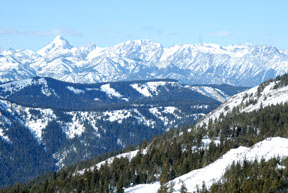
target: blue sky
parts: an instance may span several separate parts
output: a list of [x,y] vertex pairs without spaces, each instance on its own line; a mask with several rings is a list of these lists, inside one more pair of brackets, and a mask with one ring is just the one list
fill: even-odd
[[105,0],[100,1],[96,0],[45,0],[0,0],[1,4],[0,11],[0,49],[12,48],[23,49],[31,49],[36,51],[44,46],[56,36],[60,34],[64,36],[72,45],[77,46],[85,45],[92,43],[102,47],[114,45],[128,40],[147,39],[161,43],[166,47],[176,44],[215,43],[219,44],[223,46],[233,44],[249,43],[257,45],[274,45],[280,48],[288,49],[288,0],[243,0],[239,1],[225,0],[124,0]]

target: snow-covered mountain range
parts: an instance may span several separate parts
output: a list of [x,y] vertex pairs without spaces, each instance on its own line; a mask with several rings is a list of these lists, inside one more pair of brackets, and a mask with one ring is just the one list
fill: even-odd
[[235,85],[250,86],[254,86],[266,80],[288,72],[288,59],[287,50],[283,50],[272,46],[255,46],[247,44],[222,47],[215,44],[176,45],[168,48],[165,48],[158,43],[145,40],[128,41],[111,47],[101,48],[95,45],[90,45],[76,48],[61,36],[57,36],[56,38],[43,48],[36,52],[28,50],[17,50],[13,49],[5,50],[0,50],[0,82],[25,79],[37,76],[42,76],[49,77],[70,82],[85,83],[91,83],[107,81],[148,79],[163,78],[171,78],[176,79],[183,83],[196,84],[219,84],[223,83]]

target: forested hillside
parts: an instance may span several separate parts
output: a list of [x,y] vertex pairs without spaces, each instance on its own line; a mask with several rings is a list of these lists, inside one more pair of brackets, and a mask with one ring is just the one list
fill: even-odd
[[98,155],[119,150],[131,146],[137,145],[144,140],[150,140],[154,137],[172,128],[187,125],[192,125],[201,117],[217,107],[232,93],[237,93],[246,88],[223,85],[200,86],[182,85],[174,80],[127,81],[91,84],[74,84],[47,78],[36,78],[6,83],[0,85],[0,137],[1,146],[0,151],[1,158],[0,175],[0,185],[7,185],[17,182],[24,182],[49,171],[53,171],[80,161],[90,159]]
[[[197,169],[206,168],[209,174],[209,165],[216,163],[215,161],[226,156],[234,150],[243,150],[244,146],[254,149],[266,149],[260,144],[269,144],[267,138],[271,137],[282,136],[281,140],[274,138],[270,139],[276,142],[274,147],[280,148],[283,141],[283,148],[286,148],[287,144],[288,130],[287,126],[288,114],[288,103],[281,103],[277,104],[272,104],[249,111],[243,111],[236,107],[224,115],[223,112],[219,117],[197,127],[176,129],[170,131],[154,138],[149,143],[145,142],[138,146],[137,150],[124,155],[115,157],[108,162],[92,167],[101,160],[95,159],[88,162],[83,162],[66,169],[62,169],[59,173],[55,173],[21,186],[16,185],[9,189],[3,189],[2,192],[11,192],[18,189],[21,191],[26,190],[30,192],[83,192],[126,192],[146,190],[150,188],[150,192],[168,192],[175,188],[179,191],[185,192],[185,187],[188,187],[188,191],[192,191],[189,186],[189,172],[198,171]],[[284,155],[277,158],[277,151],[273,154],[273,148],[269,150],[276,159],[249,162],[242,164],[236,163],[232,164],[223,177],[219,176],[223,179],[210,187],[203,184],[198,184],[198,190],[205,192],[209,191],[214,192],[237,192],[241,191],[262,192],[285,192],[287,189],[287,174],[286,169],[287,161]],[[281,91],[287,87],[287,76],[282,76],[273,81],[269,81],[259,86],[258,89],[264,88],[272,82],[275,82],[273,90],[277,89]],[[182,182],[174,181],[170,181],[178,178],[188,180]],[[286,96],[286,92],[278,92],[279,95]],[[244,172],[236,177],[235,172]],[[229,161],[233,162],[234,157],[232,156]],[[250,152],[249,148],[245,151]],[[188,177],[184,177],[186,173]]]

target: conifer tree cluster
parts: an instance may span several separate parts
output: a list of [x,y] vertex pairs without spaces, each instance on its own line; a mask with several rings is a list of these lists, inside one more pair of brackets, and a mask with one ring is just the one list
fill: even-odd
[[[264,192],[262,193],[287,192],[288,190],[288,158],[281,160],[279,158],[275,158],[268,161],[263,160],[259,161],[256,160],[253,162],[244,161],[242,164],[237,162],[232,164],[230,168],[226,171],[222,180],[212,185],[209,192],[214,193],[218,193],[229,192],[233,193],[244,192],[255,193]],[[204,193],[208,191],[207,190],[199,190],[199,193]]]

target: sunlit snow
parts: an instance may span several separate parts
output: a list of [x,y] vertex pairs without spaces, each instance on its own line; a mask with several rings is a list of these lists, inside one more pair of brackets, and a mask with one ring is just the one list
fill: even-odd
[[75,88],[71,86],[67,86],[66,88],[72,92],[76,94],[80,94],[85,93],[85,91],[80,89]]
[[[254,161],[255,159],[259,161],[263,158],[267,161],[267,160],[278,157],[280,158],[284,158],[288,156],[288,139],[279,137],[275,137],[273,138],[269,138],[260,142],[256,144],[250,148],[246,147],[240,147],[236,149],[231,149],[219,159],[207,166],[190,172],[186,174],[176,178],[168,183],[175,182],[174,190],[175,188],[175,193],[179,193],[181,188],[182,182],[184,183],[190,193],[191,192],[196,191],[197,187],[201,187],[204,181],[207,188],[209,188],[214,183],[219,181],[222,177],[227,169],[234,163],[238,162],[243,163],[244,160],[250,161]],[[160,186],[159,182],[152,184],[144,184],[138,185],[125,189],[125,193],[141,193],[143,192],[156,193]]]
[[110,84],[105,84],[101,86],[100,89],[101,91],[106,93],[110,98],[116,97],[119,98],[123,96],[113,88],[110,87]]

